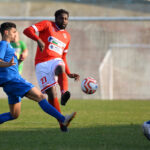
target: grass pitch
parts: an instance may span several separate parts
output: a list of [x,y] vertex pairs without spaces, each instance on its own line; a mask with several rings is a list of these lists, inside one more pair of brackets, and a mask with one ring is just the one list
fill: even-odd
[[[150,142],[143,135],[141,127],[142,123],[147,120],[150,120],[150,101],[110,101],[88,100],[73,100],[69,102],[65,107],[61,107],[63,114],[68,114],[74,111],[77,111],[77,115],[75,119],[71,122],[68,133],[62,133],[60,130],[57,122],[54,118],[50,117],[41,110],[37,103],[24,99],[26,100],[22,100],[22,112],[20,116],[17,120],[11,121],[5,123],[0,125],[0,150],[150,150]],[[7,112],[8,108],[7,100],[0,100],[0,113]]]

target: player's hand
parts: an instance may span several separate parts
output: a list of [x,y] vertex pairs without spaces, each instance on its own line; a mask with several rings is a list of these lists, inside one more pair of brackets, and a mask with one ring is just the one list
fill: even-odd
[[25,49],[22,54],[21,53],[19,60],[18,58],[18,63],[20,66],[20,63],[24,61],[28,55],[28,49]]
[[43,52],[43,51],[45,48],[45,43],[40,39],[38,40],[37,41],[37,42],[41,52]]
[[24,58],[22,54],[21,53],[19,60],[18,58],[18,63],[20,66],[21,62],[23,62],[25,58]]
[[14,57],[9,61],[8,65],[9,66],[7,67],[12,66],[17,64],[14,62]]
[[25,49],[20,56],[19,60],[24,61],[28,55],[28,51],[29,50]]
[[73,78],[76,80],[74,81],[79,81],[80,79],[80,75],[73,73],[69,74],[68,73],[68,77]]
[[14,62],[14,57],[8,62],[6,62],[0,59],[0,67],[9,67],[17,64]]

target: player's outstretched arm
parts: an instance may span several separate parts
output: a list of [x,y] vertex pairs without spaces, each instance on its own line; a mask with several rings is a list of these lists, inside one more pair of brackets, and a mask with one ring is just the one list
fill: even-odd
[[14,57],[9,61],[11,62],[6,62],[0,59],[0,67],[9,67],[17,64],[14,62]]

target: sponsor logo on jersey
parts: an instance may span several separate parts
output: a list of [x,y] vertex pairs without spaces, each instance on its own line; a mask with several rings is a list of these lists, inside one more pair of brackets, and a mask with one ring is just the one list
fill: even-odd
[[48,37],[48,42],[50,42],[62,48],[65,48],[66,46],[66,44],[56,38],[52,36]]
[[50,49],[48,50],[51,50],[59,54],[60,55],[62,55],[63,51],[64,50],[56,45],[52,44],[50,44],[48,48]]

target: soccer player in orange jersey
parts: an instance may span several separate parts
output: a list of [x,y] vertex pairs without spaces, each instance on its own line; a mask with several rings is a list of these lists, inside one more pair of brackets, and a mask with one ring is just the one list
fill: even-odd
[[[55,22],[50,21],[46,20],[39,22],[29,27],[24,30],[24,34],[33,40],[37,42],[38,46],[37,45],[37,50],[35,58],[36,74],[38,82],[42,92],[47,94],[49,103],[53,105],[59,112],[61,112],[60,107],[58,100],[56,90],[56,85],[58,80],[58,84],[59,83],[61,91],[61,104],[64,105],[66,104],[70,97],[70,93],[68,90],[68,83],[67,74],[69,78],[73,78],[77,81],[78,81],[80,77],[79,75],[75,73],[71,73],[67,64],[66,55],[67,54],[70,41],[70,35],[65,29],[68,23],[69,13],[69,12],[63,9],[60,9],[55,12]],[[61,124],[60,123],[60,127],[62,131],[66,132],[67,130],[68,129]],[[36,34],[38,31],[39,35]]]

